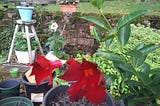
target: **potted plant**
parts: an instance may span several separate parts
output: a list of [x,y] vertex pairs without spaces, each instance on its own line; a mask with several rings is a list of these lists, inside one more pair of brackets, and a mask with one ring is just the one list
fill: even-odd
[[[67,59],[66,63],[68,66],[63,74],[58,77],[59,78],[64,80],[70,83],[71,84],[69,87],[65,87],[64,91],[57,91],[59,92],[63,92],[67,93],[67,95],[64,94],[65,98],[68,95],[68,101],[70,101],[69,103],[72,105],[78,101],[78,100],[82,100],[83,102],[82,98],[87,101],[84,103],[95,104],[106,104],[111,103],[110,106],[115,106],[113,99],[106,91],[105,78],[104,80],[103,74],[98,68],[96,63],[91,62],[84,59],[82,60],[84,61],[80,62],[72,58],[68,58],[70,59]],[[45,57],[38,54],[37,55],[37,61],[36,61],[32,64],[33,68],[31,74],[29,75],[33,76],[34,74],[37,85],[38,85],[47,78],[51,78],[51,76],[53,72],[53,67],[50,67],[50,65],[54,66],[55,69],[58,66],[62,65],[63,62],[59,60],[53,61],[51,63],[49,59],[48,61]],[[54,90],[52,88],[53,92],[51,90],[50,93],[52,93],[47,95],[55,95],[60,96],[59,94],[63,94],[61,93],[57,94],[53,94]],[[61,89],[64,87],[62,85],[62,88],[61,87],[55,88],[57,89]],[[106,98],[106,97],[110,97],[111,98]],[[50,99],[51,96],[49,96]]]
[[27,71],[23,73],[22,74],[21,78],[23,83],[24,83],[26,90],[27,97],[31,99],[32,102],[36,105],[40,105],[42,103],[44,96],[49,89],[52,88],[52,81],[56,74],[54,71],[55,68],[57,68],[63,64],[63,62],[53,55],[49,53],[45,56],[46,57],[39,55],[41,54],[36,54],[35,59],[35,60],[31,65],[30,63],[31,68]]
[[60,2],[60,11],[65,12],[71,13],[76,12],[77,6],[77,5],[79,2],[79,0],[62,0],[58,1]]
[[[159,81],[160,76],[159,71],[160,73],[160,68],[154,68],[156,67],[151,68],[150,64],[149,64],[145,61],[148,55],[148,54],[157,49],[160,48],[160,44],[158,43],[153,42],[152,44],[145,44],[145,42],[143,42],[133,48],[127,48],[126,46],[129,42],[129,41],[131,30],[130,24],[134,20],[148,12],[147,10],[143,10],[135,11],[127,15],[121,17],[115,27],[112,27],[108,20],[107,19],[104,15],[102,9],[104,0],[93,0],[92,3],[99,11],[101,17],[91,16],[83,16],[82,19],[84,19],[94,24],[93,32],[94,38],[100,42],[105,42],[105,45],[106,49],[101,50],[99,49],[96,54],[101,58],[103,59],[112,61],[113,67],[119,74],[120,75],[114,78],[116,78],[120,77],[120,81],[119,86],[120,88],[118,92],[120,93],[119,98],[124,100],[124,104],[128,106],[144,106],[159,105],[160,93],[159,94],[160,83],[160,79]],[[106,32],[105,36],[101,36],[98,28],[102,29],[104,33],[105,32]],[[115,49],[115,44],[117,48],[119,49]],[[108,78],[112,78],[109,75]]]
[[31,21],[32,20],[32,16],[34,7],[30,6],[28,5],[30,4],[27,4],[26,0],[22,0],[20,4],[22,4],[20,6],[16,6],[16,7],[18,10],[21,20],[26,21]]
[[[16,33],[19,34],[15,39],[14,44],[15,53],[19,63],[25,63],[23,64],[29,63],[29,58],[28,51],[27,40],[20,35],[23,33]],[[34,38],[32,38],[30,39],[31,45],[32,61],[34,61],[34,59],[36,51],[38,45],[37,40],[36,42]]]

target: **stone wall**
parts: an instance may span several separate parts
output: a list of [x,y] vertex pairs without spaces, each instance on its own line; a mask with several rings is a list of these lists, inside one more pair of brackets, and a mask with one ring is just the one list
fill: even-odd
[[[58,24],[59,25],[59,29],[62,30],[65,24],[66,24],[64,31],[62,35],[64,36],[66,44],[65,49],[69,54],[83,53],[87,53],[92,54],[95,52],[99,45],[90,35],[88,22],[79,18],[80,17],[84,15],[97,15],[95,14],[84,14],[76,12],[71,15],[69,14],[67,15],[60,12],[55,12],[39,11],[35,11],[33,17],[33,18],[37,20],[35,27],[38,34],[39,35],[43,35],[48,34],[48,22],[52,21],[50,20],[55,20]],[[7,16],[7,15],[9,11],[8,9],[7,12],[1,12],[0,15],[0,20],[1,26],[0,24],[0,29],[1,33],[3,30],[14,30],[15,24],[14,25],[14,20],[19,19],[19,17],[18,13],[12,13],[13,16],[12,17]],[[160,16],[143,16],[134,22],[135,24],[140,23],[141,23],[147,26],[149,25],[153,28],[155,28],[160,29]],[[112,24],[112,26],[115,26],[115,24],[117,21],[121,16],[122,15],[118,15],[106,14],[106,16]],[[45,42],[46,38],[47,37],[41,36],[40,37],[42,42]]]

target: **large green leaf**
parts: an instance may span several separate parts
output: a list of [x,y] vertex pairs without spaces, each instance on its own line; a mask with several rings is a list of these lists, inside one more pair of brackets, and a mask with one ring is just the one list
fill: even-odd
[[134,74],[136,74],[135,70],[133,69],[131,65],[125,62],[114,62],[114,66],[119,69],[123,70],[124,72],[128,72]]
[[118,22],[117,29],[119,29],[126,25],[127,24],[129,24],[134,20],[140,16],[148,12],[147,10],[138,10],[140,11],[136,11],[129,14],[121,18]]
[[119,62],[125,62],[125,58],[118,54],[115,54],[109,51],[100,51],[96,52],[96,55],[101,56],[106,59],[109,60]]
[[143,55],[139,50],[135,49],[128,51],[124,54],[126,54],[130,56],[139,58]]
[[92,0],[92,5],[99,9],[101,9],[103,6],[103,4],[105,0]]
[[135,67],[138,67],[143,64],[148,54],[149,53],[157,49],[158,48],[160,47],[157,45],[152,44],[146,45],[143,43],[139,44],[137,47],[136,46],[134,50],[131,50],[125,53],[130,56],[131,56],[131,60]]
[[[123,80],[127,80],[131,78],[134,72],[133,69],[131,69],[130,65],[126,63],[123,62],[113,62],[115,68],[119,71],[119,73],[120,73],[123,79]],[[131,70],[130,69],[131,69]]]
[[150,44],[146,45],[140,49],[140,52],[144,54],[142,55],[146,55],[155,50],[159,48],[160,48],[160,45],[154,44]]
[[120,41],[121,45],[123,45],[123,46],[127,44],[130,36],[131,31],[130,26],[130,24],[126,24],[126,25],[119,29],[117,33],[119,41]]
[[81,18],[91,22],[101,28],[107,31],[109,31],[107,25],[105,21],[98,17],[92,16],[85,16],[81,17]]

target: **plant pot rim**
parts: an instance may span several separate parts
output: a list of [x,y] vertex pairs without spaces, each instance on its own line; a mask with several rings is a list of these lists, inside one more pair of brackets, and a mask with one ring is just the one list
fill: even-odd
[[4,88],[0,87],[1,90],[7,90],[17,87],[20,83],[20,79],[18,78],[11,78],[4,80],[0,82],[1,83],[7,82],[10,81],[16,81],[17,83],[13,86],[9,88]]
[[[20,78],[24,84],[31,85],[35,86],[36,84],[37,83],[32,83],[25,80],[24,81],[25,74],[28,70],[24,72],[23,72]],[[49,80],[44,80],[46,81],[41,82],[40,85],[37,86],[39,86],[49,82]],[[53,71],[53,77],[57,76],[56,75],[55,71],[54,73]]]
[[[47,98],[50,93],[55,89],[58,89],[58,87],[68,88],[70,86],[66,85],[58,85],[52,88],[45,94],[43,102],[42,101],[42,106],[46,106]],[[115,102],[113,98],[109,92],[107,90],[106,93],[107,94],[106,97],[107,97],[106,102],[108,98],[109,98],[112,104],[111,106],[115,106]],[[64,92],[63,90],[62,93]]]
[[[25,74],[28,70],[24,72],[23,72],[20,78],[24,84],[36,86],[36,83],[32,83],[27,81],[24,79],[25,75]],[[37,86],[44,85],[42,84],[48,83],[48,80],[46,80],[42,82],[41,81],[40,85]]]
[[20,6],[16,6],[17,9],[34,9],[34,7],[30,6],[28,7]]
[[[31,100],[26,97],[20,96],[13,96],[15,97],[11,97],[5,98],[0,100],[1,103],[2,101],[2,105],[3,105],[7,106],[5,104],[8,104],[9,102],[9,104],[17,102],[21,102],[22,101],[26,103],[27,103],[28,106],[34,106],[32,102],[30,101]],[[14,98],[14,101],[10,102],[7,101],[13,100]],[[5,100],[6,102],[4,105],[3,103]]]

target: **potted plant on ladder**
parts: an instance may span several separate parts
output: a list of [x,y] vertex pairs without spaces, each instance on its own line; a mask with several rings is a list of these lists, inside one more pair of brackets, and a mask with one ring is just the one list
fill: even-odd
[[30,21],[32,18],[33,11],[34,7],[30,6],[29,5],[26,1],[27,0],[21,0],[21,4],[20,2],[21,5],[20,6],[16,6],[16,7],[18,10],[21,20],[26,21]]
[[[17,32],[18,35],[15,40],[14,43],[14,48],[17,59],[19,63],[21,63],[25,64],[29,63],[29,56],[28,51],[27,40],[20,35],[23,34],[19,32],[18,34]],[[37,40],[36,42],[34,38],[31,38],[30,40],[31,44],[31,48],[32,52],[31,50],[32,57],[32,61],[34,61],[36,50],[38,46]]]

